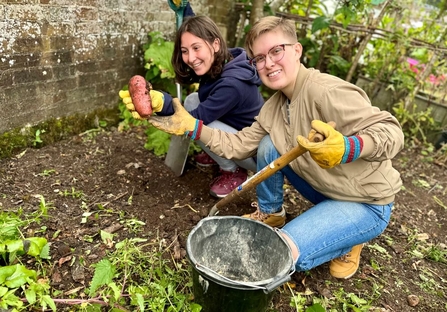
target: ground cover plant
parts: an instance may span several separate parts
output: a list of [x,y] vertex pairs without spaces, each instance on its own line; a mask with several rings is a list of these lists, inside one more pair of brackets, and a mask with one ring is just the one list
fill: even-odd
[[[0,273],[0,308],[18,311],[57,307],[57,311],[199,311],[200,307],[195,304],[191,288],[190,268],[186,256],[185,244],[188,233],[217,201],[208,194],[208,182],[216,169],[202,170],[189,158],[184,176],[175,177],[163,163],[163,156],[158,156],[144,148],[146,127],[134,126],[125,131],[97,129],[39,149],[30,149],[0,162],[0,199],[2,230],[8,224],[18,229],[7,239],[2,236],[0,247],[2,266],[18,266],[23,269],[22,280],[14,285],[6,282],[11,276]],[[402,175],[404,186],[398,196],[390,225],[382,235],[368,244],[362,253],[360,271],[350,280],[337,280],[329,275],[327,264],[309,271],[293,273],[291,282],[276,290],[269,311],[425,311],[446,311],[447,251],[446,247],[447,205],[447,178],[445,161],[418,147],[408,147],[393,160]],[[289,187],[284,189],[289,220],[308,208],[310,204]],[[221,210],[219,215],[240,215],[251,210],[250,202],[256,197],[250,192]],[[5,241],[16,241],[17,246],[33,237],[43,238],[36,252],[31,255],[18,247],[15,256],[4,252]]]

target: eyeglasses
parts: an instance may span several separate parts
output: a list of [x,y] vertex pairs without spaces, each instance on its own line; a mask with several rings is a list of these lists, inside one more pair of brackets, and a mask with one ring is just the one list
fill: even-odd
[[[278,62],[282,60],[285,54],[285,46],[292,46],[296,44],[280,44],[273,47],[268,51],[268,55],[272,62]],[[254,66],[257,70],[261,70],[265,67],[266,61],[266,55],[262,54],[256,56],[250,60],[250,64]]]

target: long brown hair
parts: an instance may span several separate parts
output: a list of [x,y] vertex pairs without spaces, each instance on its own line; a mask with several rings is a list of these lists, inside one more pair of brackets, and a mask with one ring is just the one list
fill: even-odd
[[218,39],[220,46],[219,51],[214,54],[214,61],[207,75],[214,79],[220,76],[223,70],[224,64],[233,58],[231,54],[228,50],[227,45],[219,29],[212,19],[206,16],[192,16],[186,18],[178,30],[176,34],[173,53],[171,61],[173,65],[177,81],[182,84],[189,84],[199,82],[200,78],[182,59],[181,42],[182,33],[188,32],[195,36],[200,38],[207,42],[211,46],[216,39]]

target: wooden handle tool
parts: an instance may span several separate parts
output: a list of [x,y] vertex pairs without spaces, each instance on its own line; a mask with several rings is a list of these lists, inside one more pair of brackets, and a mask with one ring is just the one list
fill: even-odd
[[[235,198],[240,196],[244,193],[252,189],[260,183],[288,164],[293,160],[297,158],[307,152],[307,150],[298,145],[262,169],[232,191],[226,196],[215,204],[211,209],[208,216],[213,216],[217,214],[219,209],[234,200]],[[313,137],[309,139],[314,142],[320,142],[324,140],[324,136],[319,133],[315,133]],[[328,124],[335,128],[335,122],[328,122]]]

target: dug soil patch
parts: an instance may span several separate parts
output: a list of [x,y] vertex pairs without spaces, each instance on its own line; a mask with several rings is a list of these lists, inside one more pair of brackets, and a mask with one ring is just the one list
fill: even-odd
[[[146,238],[158,236],[169,242],[177,238],[180,244],[179,257],[185,257],[185,244],[188,233],[210,210],[217,200],[209,195],[209,185],[218,168],[200,169],[189,159],[183,176],[177,177],[165,166],[163,157],[158,157],[143,148],[146,138],[142,129],[136,128],[126,132],[104,131],[95,136],[84,134],[38,149],[29,149],[11,158],[0,161],[0,208],[4,211],[19,211],[31,212],[38,210],[42,195],[49,208],[50,217],[24,234],[45,236],[51,244],[51,259],[47,274],[51,277],[51,285],[65,293],[88,286],[93,272],[92,265],[105,256],[108,246],[100,243],[99,230],[113,231],[115,242],[135,234],[123,226],[122,220],[144,222],[137,235]],[[360,298],[366,298],[377,311],[446,311],[447,265],[446,253],[447,221],[447,177],[445,164],[428,163],[417,149],[402,151],[393,162],[400,172],[405,186],[397,197],[391,221],[383,235],[368,243],[364,249],[359,272],[349,280],[338,280],[330,276],[326,264],[307,272],[293,273],[292,283],[277,290],[271,307],[281,312],[296,311],[290,304],[291,288],[311,302],[313,296],[322,296],[329,301],[344,293],[343,298],[354,295]],[[309,208],[310,204],[291,188],[285,187],[285,202],[289,220]],[[255,192],[251,192],[220,210],[220,215],[239,215],[252,211],[251,202],[255,200]],[[60,261],[70,257],[84,261]],[[430,251],[439,251],[440,258],[436,258]]]

